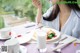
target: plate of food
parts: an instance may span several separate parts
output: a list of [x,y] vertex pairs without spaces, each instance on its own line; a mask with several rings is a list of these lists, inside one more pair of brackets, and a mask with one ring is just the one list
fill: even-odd
[[[40,29],[39,30],[42,30],[43,33],[43,31],[46,32],[47,36],[46,34],[46,41],[55,41],[59,40],[61,36],[60,37],[60,32],[57,31],[57,30],[49,28],[44,28],[44,27]],[[36,29],[33,34],[33,37],[31,37],[35,40],[37,40],[37,35],[38,29],[37,31]]]
[[23,44],[28,42],[32,39],[32,35],[34,35],[30,32],[28,32],[24,34],[23,32],[23,34],[19,34],[14,31],[13,31],[11,39],[12,38],[16,38],[19,42],[19,44]]

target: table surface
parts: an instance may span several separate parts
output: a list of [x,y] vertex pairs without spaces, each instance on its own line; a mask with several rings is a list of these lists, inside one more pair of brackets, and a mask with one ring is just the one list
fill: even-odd
[[[72,44],[68,44],[66,47],[62,48],[62,51],[60,52],[65,53],[76,53],[77,50],[80,50],[80,44],[78,44],[75,46],[74,47],[74,43],[70,43]],[[37,44],[31,43],[33,44],[27,43],[23,44],[22,45],[26,47],[28,51],[28,53],[39,53],[38,49],[37,48]],[[47,52],[44,53],[56,53],[51,50],[55,47],[54,46],[53,44],[47,44]],[[4,41],[0,41],[0,45],[3,45]]]
[[[60,52],[65,53],[76,53],[77,50],[80,50],[80,44],[78,44],[75,46],[74,47],[74,43],[70,43],[72,44],[68,44],[66,47],[62,48],[62,51]],[[37,44],[35,43],[26,43],[21,45],[25,46],[28,50],[28,53],[39,53],[38,49],[37,48]],[[45,53],[54,53],[52,50],[54,47],[53,43],[47,43],[47,52]],[[4,44],[5,41],[0,41],[0,46]]]

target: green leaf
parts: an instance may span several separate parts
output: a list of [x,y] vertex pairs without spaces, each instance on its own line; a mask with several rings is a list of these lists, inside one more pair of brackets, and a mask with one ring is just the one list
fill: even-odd
[[53,36],[51,37],[55,37],[55,34],[53,33],[49,34]]
[[53,37],[51,33],[49,36],[48,34],[48,39],[53,39],[51,38]]

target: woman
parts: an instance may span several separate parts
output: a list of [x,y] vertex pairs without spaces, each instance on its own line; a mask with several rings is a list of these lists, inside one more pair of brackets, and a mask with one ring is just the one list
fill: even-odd
[[33,0],[33,3],[34,5],[37,9],[37,14],[36,19],[37,17],[36,21],[37,19],[37,23],[42,23],[44,25],[55,29],[68,35],[70,35],[77,38],[80,38],[80,27],[79,29],[80,25],[80,14],[79,16],[80,12],[80,9],[77,3],[70,3],[60,4],[57,3],[65,1],[67,2],[71,2],[69,1],[73,2],[77,2],[77,0],[49,0],[53,3],[55,4],[48,10],[47,11],[42,17],[42,4],[37,0]]

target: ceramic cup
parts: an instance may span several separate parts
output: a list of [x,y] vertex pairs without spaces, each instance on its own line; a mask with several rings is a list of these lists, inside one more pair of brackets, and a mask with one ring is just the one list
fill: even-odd
[[14,39],[7,40],[4,44],[4,46],[7,46],[7,53],[20,53],[20,48],[19,43],[17,39],[13,38]]
[[11,28],[4,28],[0,29],[0,35],[1,33],[0,37],[4,38],[5,39],[12,37],[11,36]]

